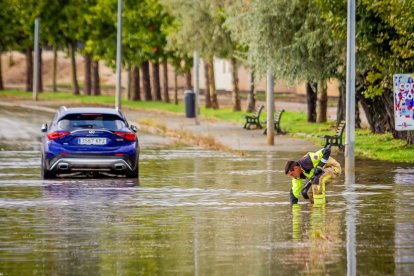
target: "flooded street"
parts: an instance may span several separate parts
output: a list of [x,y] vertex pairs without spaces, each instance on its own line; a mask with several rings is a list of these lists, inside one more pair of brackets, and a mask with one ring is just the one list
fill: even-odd
[[[367,275],[412,275],[414,268],[414,164],[396,164],[366,160],[356,160],[356,183],[345,183],[344,175],[327,188],[327,206],[311,206],[300,199],[300,205],[289,205],[290,178],[284,175],[284,167],[287,160],[300,158],[297,153],[249,152],[243,156],[188,147],[175,147],[166,139],[139,132],[141,147],[139,181],[121,178],[80,178],[48,180],[40,180],[40,124],[50,121],[51,115],[32,112],[22,112],[10,119],[11,111],[2,109],[0,117],[0,275],[52,274],[57,275],[133,275],[137,274],[224,275],[292,275],[296,274]],[[343,158],[338,156],[339,163],[344,164]]]

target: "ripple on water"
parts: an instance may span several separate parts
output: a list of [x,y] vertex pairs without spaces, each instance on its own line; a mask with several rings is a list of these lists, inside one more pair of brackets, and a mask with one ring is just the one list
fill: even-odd
[[[144,150],[141,155],[141,172],[140,183],[123,178],[103,179],[82,178],[47,180],[39,180],[39,151],[18,151],[0,152],[0,161],[3,165],[0,170],[0,203],[1,221],[0,242],[3,248],[12,248],[1,252],[10,260],[17,257],[16,250],[35,252],[22,257],[22,261],[37,263],[35,258],[51,259],[54,264],[73,270],[75,265],[90,265],[95,269],[96,260],[106,260],[118,264],[151,261],[148,267],[171,268],[178,273],[185,271],[174,265],[189,263],[188,274],[256,274],[264,271],[270,274],[345,274],[347,266],[347,243],[342,240],[352,235],[357,238],[357,244],[352,244],[359,262],[373,270],[372,274],[393,274],[388,271],[380,271],[385,266],[378,266],[378,259],[392,264],[394,257],[405,250],[400,260],[411,262],[412,249],[413,201],[414,192],[411,185],[398,185],[412,181],[413,170],[400,168],[386,172],[395,174],[385,178],[377,174],[376,163],[370,163],[372,171],[359,171],[358,183],[350,186],[339,183],[328,188],[326,205],[323,212],[318,212],[301,199],[298,214],[289,204],[290,179],[285,176],[283,170],[286,159],[278,155],[260,152],[244,156],[189,148],[180,149]],[[319,273],[309,267],[313,262],[324,264],[326,269]],[[217,264],[217,259],[230,270],[221,270]],[[158,270],[156,274],[172,274],[167,270]],[[125,274],[137,272],[124,266]],[[40,271],[44,274],[60,274],[55,271]],[[70,256],[70,261],[61,260],[60,256]],[[294,238],[295,226],[301,238]],[[316,232],[319,238],[312,238],[312,232]],[[196,256],[199,268],[194,268]],[[107,274],[117,274],[115,268]],[[29,169],[37,174],[28,174]],[[215,271],[207,269],[215,266]],[[123,259],[116,259],[121,254]]]
[[275,170],[245,170],[243,171],[232,171],[228,173],[231,175],[260,175],[262,174],[275,173],[279,171]]
[[146,150],[144,155],[142,155],[142,160],[149,160],[153,159],[166,160],[182,159],[193,158],[221,158],[230,157],[234,155],[227,153],[208,150],[204,150],[200,149],[195,150],[192,148],[185,148],[183,149],[159,150]]

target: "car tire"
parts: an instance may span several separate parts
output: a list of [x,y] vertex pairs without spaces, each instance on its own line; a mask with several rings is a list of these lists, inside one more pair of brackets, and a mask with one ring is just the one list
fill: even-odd
[[127,174],[127,178],[138,178],[139,173],[137,172],[139,171],[133,171]]
[[138,178],[139,174],[139,166],[137,163],[137,167],[132,171],[127,174],[127,178]]
[[139,156],[137,156],[136,167],[133,171],[129,172],[126,176],[128,178],[138,178],[139,174]]
[[41,164],[41,175],[42,179],[52,179],[56,177],[56,175],[55,173],[50,171],[46,168],[45,163],[43,156],[42,155]]

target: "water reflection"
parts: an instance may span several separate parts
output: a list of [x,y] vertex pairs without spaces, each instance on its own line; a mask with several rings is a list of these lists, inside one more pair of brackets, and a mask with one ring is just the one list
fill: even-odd
[[[11,274],[33,274],[35,270],[45,274],[115,274],[229,274],[252,275],[307,274],[346,274],[352,275],[405,274],[413,270],[414,248],[412,230],[414,221],[412,204],[414,169],[410,166],[387,164],[364,160],[364,167],[358,170],[354,179],[340,178],[330,185],[327,195],[328,205],[314,206],[305,203],[291,206],[288,200],[290,181],[282,171],[286,161],[297,155],[257,152],[242,156],[190,148],[143,150],[141,162],[140,183],[122,178],[40,180],[38,152],[30,150],[4,151],[0,153],[0,183],[0,272]],[[390,170],[383,170],[386,164]]]
[[44,195],[46,199],[56,198],[63,199],[77,199],[77,197],[82,197],[89,196],[114,198],[118,196],[124,196],[132,191],[130,188],[138,186],[138,180],[124,179],[102,179],[98,180],[94,179],[88,179],[81,181],[77,179],[71,180],[64,179],[62,180],[53,180],[43,181],[42,185],[44,188]]
[[401,167],[394,169],[393,173],[394,177],[394,182],[398,185],[406,185],[406,184],[410,185],[414,184],[414,180],[413,178],[414,172],[414,168],[399,168]]
[[[292,206],[292,239],[294,243],[293,252],[294,260],[302,260],[296,264],[301,266],[300,273],[327,274],[331,269],[328,264],[340,262],[341,256],[341,251],[342,239],[340,234],[342,230],[341,227],[341,219],[339,214],[327,212],[327,205],[310,205],[312,204],[300,205],[296,204]],[[289,255],[289,259],[292,259],[292,255]]]
[[346,211],[346,239],[347,261],[347,275],[351,276],[356,275],[357,268],[356,263],[357,262],[356,257],[356,222],[357,212],[356,207],[357,199],[357,195],[355,192],[355,172],[347,170],[346,173],[345,178],[346,196],[345,196],[347,208]]
[[395,274],[402,275],[410,275],[414,270],[414,234],[413,230],[414,212],[414,206],[413,201],[414,195],[414,191],[413,187],[414,183],[413,177],[414,173],[414,168],[403,168],[399,167],[394,170],[395,194],[397,205],[395,209],[395,233],[394,240],[396,249],[395,250],[395,256],[394,260],[395,264]]

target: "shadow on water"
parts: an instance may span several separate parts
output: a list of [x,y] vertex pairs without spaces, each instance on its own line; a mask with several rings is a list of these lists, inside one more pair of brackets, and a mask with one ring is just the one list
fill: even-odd
[[[283,173],[285,161],[298,158],[297,154],[254,152],[241,156],[192,148],[176,148],[166,147],[159,149],[144,148],[141,157],[139,182],[122,178],[75,178],[43,181],[39,178],[40,168],[39,150],[35,146],[4,148],[0,155],[0,273],[9,274],[156,274],[290,275],[295,274],[383,275],[388,274],[410,275],[414,269],[414,235],[412,230],[414,221],[414,166],[405,164],[396,164],[358,159],[355,177],[349,181],[343,175],[327,188],[327,206],[312,206],[301,200],[299,205],[291,206],[288,202],[290,180]],[[142,134],[143,141],[151,146],[151,138]]]

